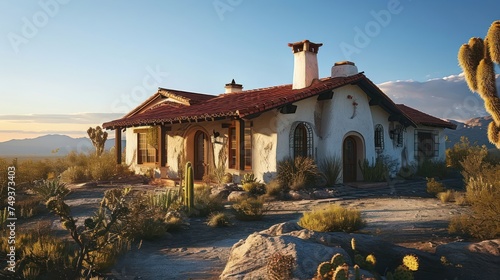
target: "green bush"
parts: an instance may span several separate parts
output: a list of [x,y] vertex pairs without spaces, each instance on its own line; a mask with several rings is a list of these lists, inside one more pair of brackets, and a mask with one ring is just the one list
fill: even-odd
[[277,163],[277,179],[280,183],[285,189],[299,190],[308,187],[314,187],[317,181],[319,174],[317,167],[313,159],[308,157],[297,157],[295,158],[287,157]]
[[363,176],[363,180],[367,182],[381,182],[386,181],[390,178],[391,174],[395,173],[398,165],[397,160],[393,159],[389,156],[385,155],[380,155],[371,165],[366,158],[363,162],[358,162],[361,172]]
[[262,199],[250,198],[244,199],[239,201],[232,206],[236,213],[235,217],[239,220],[248,221],[253,221],[262,219],[266,211],[264,204]]
[[211,227],[224,227],[232,225],[231,220],[231,218],[226,213],[220,212],[214,212],[210,214],[210,215],[207,222],[207,225]]
[[433,177],[444,178],[446,177],[448,172],[445,161],[437,160],[425,159],[421,162],[419,162],[418,167],[416,174],[417,175],[423,177]]
[[352,232],[356,231],[363,227],[365,223],[361,217],[360,211],[353,209],[349,209],[333,204],[332,204],[326,207],[317,209],[309,212],[305,212],[299,221],[299,225],[307,229],[322,232],[336,232],[334,231]]
[[332,156],[326,157],[319,162],[318,166],[322,176],[325,180],[326,182],[326,186],[332,186],[336,184],[339,180],[342,170],[343,166],[342,159],[338,156],[334,155],[336,156]]
[[199,188],[195,188],[194,195],[194,205],[195,213],[192,213],[193,215],[205,217],[209,215],[210,213],[214,212],[223,211],[224,207],[222,200],[220,197],[211,196],[210,187],[201,187]]
[[437,195],[438,193],[445,192],[446,190],[446,189],[442,183],[440,182],[435,181],[435,178],[427,178],[427,185],[426,183],[427,188],[426,189],[427,193],[434,195]]
[[266,190],[266,194],[269,196],[278,197],[282,195],[283,193],[283,188],[281,184],[280,184],[278,180],[274,179],[275,180],[272,180],[268,183],[265,186]]
[[460,142],[455,143],[453,147],[446,150],[446,165],[453,168],[461,170],[463,169],[461,163],[469,154],[473,153],[477,153],[481,148],[475,142],[472,147],[467,137],[461,135]]
[[261,195],[266,193],[266,190],[265,185],[258,182],[247,182],[242,185],[242,186],[244,190],[248,192],[252,195]]

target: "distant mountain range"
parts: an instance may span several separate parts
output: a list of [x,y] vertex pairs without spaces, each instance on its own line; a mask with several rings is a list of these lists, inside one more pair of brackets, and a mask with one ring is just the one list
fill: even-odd
[[446,147],[448,148],[452,147],[455,143],[460,142],[461,135],[468,138],[471,144],[476,143],[481,146],[485,144],[488,149],[495,147],[488,140],[487,135],[487,131],[489,123],[493,120],[491,116],[486,116],[484,117],[475,118],[464,122],[460,122],[452,120],[448,120],[457,125],[456,130],[445,129],[445,133],[448,137],[449,142],[446,143]]
[[[11,140],[4,142],[0,142],[0,156],[8,157],[17,156],[63,156],[72,151],[83,152],[95,151],[90,139],[85,137],[78,138],[74,138],[64,135],[53,134],[38,137],[33,139]],[[108,150],[115,146],[114,139],[108,139],[105,144],[105,149]],[[122,148],[125,148],[125,140],[122,140]]]
[[[33,139],[11,140],[4,142],[0,142],[0,156],[6,157],[19,156],[62,156],[66,155],[71,151],[86,152],[95,150],[90,139],[85,137],[78,138],[74,138],[64,135],[45,135]],[[495,147],[487,140],[487,126],[492,120],[491,116],[472,119],[464,122],[449,120],[458,126],[456,130],[445,129],[445,134],[449,137],[445,147],[449,148],[459,141],[461,136],[466,136],[472,144],[475,142],[479,145],[485,145],[489,148]],[[114,139],[108,139],[104,148],[109,149],[115,145]],[[122,140],[122,148],[125,148],[125,140]]]

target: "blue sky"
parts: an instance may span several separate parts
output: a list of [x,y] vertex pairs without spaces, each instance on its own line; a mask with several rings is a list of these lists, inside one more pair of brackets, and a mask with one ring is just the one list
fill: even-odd
[[[323,44],[318,55],[320,76],[327,77],[335,61],[350,60],[398,103],[404,103],[440,117],[464,119],[482,114],[480,106],[470,107],[481,100],[467,90],[456,59],[458,48],[472,36],[484,37],[491,22],[500,19],[500,1],[459,1],[455,2],[406,0],[394,1],[303,1],[225,0],[141,1],[51,0],[29,1],[0,0],[0,141],[16,138],[27,138],[50,133],[84,135],[87,128],[124,115],[161,87],[213,94],[222,93],[224,84],[234,79],[247,89],[292,83],[293,57],[287,43],[306,39]],[[443,107],[451,102],[453,111],[446,113]],[[439,101],[429,102],[428,96],[435,96]]]

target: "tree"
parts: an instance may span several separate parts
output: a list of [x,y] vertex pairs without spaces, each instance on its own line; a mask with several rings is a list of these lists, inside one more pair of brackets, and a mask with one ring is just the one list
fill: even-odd
[[484,40],[476,37],[470,39],[468,43],[461,46],[458,53],[459,64],[462,68],[464,72],[466,81],[471,91],[477,92],[484,101],[486,111],[494,118],[488,127],[488,140],[500,150],[500,99],[498,95],[496,84],[496,78],[494,64],[500,64],[500,20],[492,23]]
[[103,153],[106,140],[107,140],[108,133],[102,130],[103,129],[99,125],[95,128],[90,127],[87,131],[87,133],[92,142],[93,145],[96,149],[96,155],[99,156]]

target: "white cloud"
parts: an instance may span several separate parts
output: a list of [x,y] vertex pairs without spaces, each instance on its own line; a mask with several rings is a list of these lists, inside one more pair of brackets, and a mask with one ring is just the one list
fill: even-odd
[[[484,103],[478,94],[470,91],[465,81],[463,73],[456,75],[452,75],[441,78],[431,79],[424,82],[412,81],[391,81],[382,83],[378,85],[396,104],[404,104],[434,116],[441,118],[459,120],[466,120],[477,117],[488,115],[484,108]],[[497,75],[497,85],[500,89],[500,75]]]

